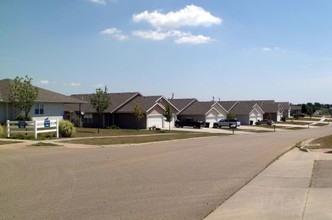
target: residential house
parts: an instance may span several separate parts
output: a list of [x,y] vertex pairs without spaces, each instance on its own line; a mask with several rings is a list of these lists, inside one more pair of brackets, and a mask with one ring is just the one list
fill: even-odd
[[261,101],[260,108],[264,111],[263,118],[264,119],[273,120],[274,122],[281,121],[281,120],[283,116],[283,109],[281,104],[274,101]]
[[300,105],[291,105],[290,115],[292,116],[297,115],[301,115],[302,113],[302,106]]
[[[112,104],[104,111],[100,119],[102,127],[107,127],[115,125],[121,128],[136,129],[136,128],[147,129],[152,127],[161,128],[165,128],[168,124],[163,116],[167,103],[171,106],[174,117],[179,110],[171,104],[167,99],[162,96],[143,96],[137,92],[128,92],[126,93],[109,93]],[[87,102],[85,104],[77,105],[66,105],[66,111],[70,120],[75,121],[75,124],[85,127],[98,127],[99,123],[99,116],[94,108],[91,106],[90,101],[92,94],[76,94],[71,96]],[[134,108],[137,103],[140,106],[143,112],[143,116],[141,119],[137,120],[134,113]],[[174,124],[173,120],[170,124]]]
[[[178,111],[178,109],[170,102],[166,98],[162,96],[137,96],[132,100],[122,107],[118,109],[115,113],[115,124],[122,128],[136,128],[138,127],[142,129],[159,128],[168,128],[169,126],[174,127],[174,119]],[[173,118],[171,122],[166,122],[163,115],[166,109],[166,105],[169,105],[173,114]],[[139,119],[137,124],[137,120],[134,113],[134,109],[136,104],[142,108],[143,114],[143,118]]]
[[143,96],[137,92],[125,92],[123,93],[107,93],[111,100],[111,105],[105,110],[100,118],[96,111],[90,103],[90,99],[93,94],[75,94],[70,96],[74,98],[86,102],[83,104],[73,104],[65,105],[66,118],[74,122],[76,126],[85,127],[99,127],[99,120],[101,120],[101,127],[108,127],[112,125],[116,125],[115,112],[119,109],[138,96]]
[[255,101],[237,101],[229,111],[229,112],[233,113],[236,117],[241,123],[243,125],[253,125],[258,121],[262,120],[263,118],[264,111],[261,108]]
[[[57,118],[62,120],[64,115],[64,104],[74,103],[78,104],[83,102],[74,98],[51,91],[42,88],[36,87],[38,90],[38,95],[35,101],[35,104],[31,110],[29,114],[34,120],[43,120],[46,118],[53,119]],[[10,84],[14,81],[10,79],[4,79],[0,81],[0,123],[4,123],[7,120],[15,120],[17,116],[22,113],[16,108],[15,108],[13,104],[9,102]]]
[[209,101],[203,102],[198,101],[193,103],[188,107],[178,114],[178,118],[190,118],[199,121],[206,122],[211,128],[213,125],[213,123],[225,118],[227,118],[226,117],[228,113],[226,109],[217,102],[213,101]]
[[282,114],[284,119],[288,119],[290,116],[291,110],[291,106],[289,102],[277,102],[281,105],[283,112]]

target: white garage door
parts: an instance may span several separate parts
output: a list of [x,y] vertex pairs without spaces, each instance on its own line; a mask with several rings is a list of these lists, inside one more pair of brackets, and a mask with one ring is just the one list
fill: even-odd
[[213,123],[216,122],[217,122],[217,118],[215,117],[206,117],[206,123],[209,123],[209,127],[213,127]]
[[175,117],[177,117],[173,115],[172,121],[169,123],[170,122],[166,122],[166,118],[164,118],[164,122],[163,127],[165,128],[169,128],[169,124],[170,126],[170,128],[174,128],[175,127],[174,123],[175,125]]
[[250,121],[254,122],[252,123],[254,126],[257,121],[261,121],[263,118],[259,116],[251,116],[250,119]]
[[147,128],[154,127],[159,128],[163,128],[163,117],[162,115],[158,115],[156,116],[148,116],[147,119]]
[[278,122],[281,121],[282,114],[280,113],[278,113],[277,116],[277,120]]

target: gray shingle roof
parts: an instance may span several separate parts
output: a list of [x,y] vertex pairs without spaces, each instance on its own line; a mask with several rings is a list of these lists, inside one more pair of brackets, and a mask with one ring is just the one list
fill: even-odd
[[[73,98],[62,94],[51,91],[41,88],[35,86],[38,90],[38,95],[36,101],[36,102],[53,103],[82,103],[82,101]],[[10,79],[3,79],[5,80],[0,80],[0,100],[2,99],[3,101],[8,102],[9,100],[10,87],[10,83],[14,81]]]
[[219,101],[218,103],[227,111],[228,111],[238,102],[236,101]]
[[290,103],[288,102],[278,102],[282,107],[284,111],[288,111],[290,108]]
[[177,108],[180,112],[182,111],[192,103],[196,101],[198,101],[194,98],[186,98],[182,99],[168,99],[169,102]]
[[[126,92],[122,93],[109,93],[108,95],[110,96],[111,100],[111,105],[103,112],[107,112],[111,113],[117,110],[123,106],[128,102],[137,96],[141,96],[141,94],[137,92]],[[70,96],[78,100],[84,101],[86,102],[85,104],[81,104],[81,110],[82,112],[91,113],[96,112],[96,111],[92,106],[90,103],[90,99],[93,94],[75,94]],[[79,111],[79,105],[65,105],[65,111]]]
[[195,102],[182,112],[178,115],[205,115],[212,107],[212,105],[216,102],[212,101],[207,101],[209,102]]
[[164,96],[138,96],[136,97],[121,108],[116,111],[118,113],[132,113],[134,112],[134,108],[137,102],[138,105],[139,104],[143,111],[144,112],[146,112],[155,105],[157,104],[159,99],[163,97]]
[[246,115],[250,113],[253,109],[254,105],[257,104],[255,101],[240,101],[229,111],[237,115]]
[[277,103],[273,102],[264,102],[264,104],[263,102],[261,106],[260,106],[265,113],[278,113],[279,105]]

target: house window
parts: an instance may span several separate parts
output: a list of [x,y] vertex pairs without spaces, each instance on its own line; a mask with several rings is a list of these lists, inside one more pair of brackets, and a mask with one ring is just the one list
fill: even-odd
[[35,115],[40,115],[44,114],[44,104],[42,103],[36,103],[35,106]]
[[84,123],[92,123],[93,122],[93,118],[92,114],[85,114],[84,117]]

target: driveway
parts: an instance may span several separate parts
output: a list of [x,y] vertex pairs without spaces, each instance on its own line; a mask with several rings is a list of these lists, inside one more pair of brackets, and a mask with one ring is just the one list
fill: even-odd
[[22,149],[9,150],[0,148],[0,219],[189,219],[202,219],[253,178],[278,156],[286,151],[293,145],[301,140],[316,136],[331,134],[332,127],[325,128],[286,132],[276,132],[247,135],[236,135],[177,141],[165,143],[156,143],[132,147],[118,147],[86,149],[70,149],[61,147],[45,148],[30,147]]

